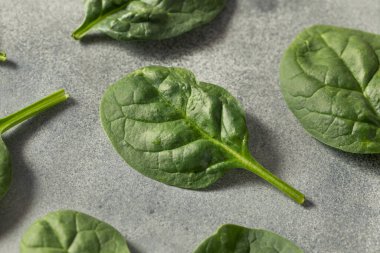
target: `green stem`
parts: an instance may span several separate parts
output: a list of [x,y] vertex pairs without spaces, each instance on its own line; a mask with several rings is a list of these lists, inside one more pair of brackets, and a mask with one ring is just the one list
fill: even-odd
[[76,40],[80,40],[95,24],[90,23],[89,25],[79,27],[79,28],[72,33],[72,37]]
[[0,134],[4,133],[9,129],[18,124],[56,105],[68,99],[69,95],[64,92],[66,91],[62,89],[58,91],[29,106],[23,109],[4,118],[0,119]]
[[6,53],[4,52],[0,52],[0,62],[5,62],[7,59]]
[[[305,196],[300,192],[282,180],[271,173],[270,171],[265,168],[252,157],[247,147],[243,152],[244,153],[239,153],[232,149],[226,145],[209,137],[206,133],[201,132],[201,134],[215,144],[219,146],[236,158],[238,165],[245,169],[254,173],[271,184],[272,185],[288,196],[296,202],[302,205],[305,201]],[[246,145],[246,141],[245,141],[243,145]]]
[[305,196],[300,192],[276,176],[274,175],[260,164],[252,157],[253,158],[247,159],[241,159],[240,161],[242,164],[244,169],[245,169],[254,173],[268,182],[274,186],[288,196],[298,203],[302,205],[303,204],[305,200]]

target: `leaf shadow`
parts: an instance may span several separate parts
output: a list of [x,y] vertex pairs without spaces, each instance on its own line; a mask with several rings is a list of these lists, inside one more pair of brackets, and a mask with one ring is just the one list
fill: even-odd
[[130,253],[141,253],[140,249],[139,251],[138,249],[134,244],[127,240],[128,247],[130,251]]
[[305,199],[305,202],[301,205],[306,209],[312,209],[316,207],[315,203],[310,199],[306,198],[308,199]]
[[[247,123],[248,131],[250,136],[249,141],[249,148],[253,157],[266,168],[276,175],[278,171],[279,154],[275,145],[275,140],[269,129],[264,125],[256,118],[249,114],[247,114]],[[204,191],[215,191],[224,190],[228,188],[234,188],[245,187],[245,185],[250,185],[254,183],[266,183],[253,173],[243,169],[233,169],[227,173],[219,180],[214,184],[206,189]]]
[[341,160],[345,163],[349,164],[353,164],[357,167],[359,167],[361,171],[370,175],[376,176],[380,176],[380,154],[360,154],[345,152],[331,147],[316,140],[319,144],[320,145],[328,149],[337,159]]
[[268,12],[275,11],[277,9],[279,2],[278,4],[278,0],[253,0],[252,2],[256,8],[260,10],[262,12]]
[[9,69],[14,70],[18,69],[18,64],[14,61],[12,59],[8,59],[4,62],[0,62],[0,68],[5,68]]
[[111,45],[120,49],[128,50],[134,55],[140,57],[156,58],[160,60],[167,59],[172,59],[179,58],[184,55],[188,54],[196,49],[200,50],[224,38],[225,37],[225,33],[236,9],[238,0],[228,0],[225,8],[214,20],[207,24],[174,38],[157,41],[118,41],[100,33],[95,33],[87,35],[80,41],[82,46],[87,46],[93,44],[104,44]]
[[0,199],[0,237],[13,229],[20,223],[27,213],[31,206],[35,190],[35,177],[29,167],[25,157],[24,147],[26,142],[31,139],[40,126],[47,124],[63,111],[75,104],[74,100],[70,99],[65,104],[58,105],[54,108],[32,118],[18,126],[13,130],[3,136],[4,141],[6,144],[11,155],[12,163],[13,180],[9,191],[1,201]]

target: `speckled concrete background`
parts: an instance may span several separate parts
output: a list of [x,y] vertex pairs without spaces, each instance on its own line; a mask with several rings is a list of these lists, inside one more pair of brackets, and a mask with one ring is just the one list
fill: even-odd
[[[380,34],[380,1],[373,0],[230,0],[226,9],[213,23],[178,38],[160,42],[130,43],[117,42],[103,36],[93,35],[80,43],[71,39],[70,34],[82,21],[83,7],[81,0],[0,0],[0,48],[6,49],[10,62],[0,65],[0,115],[10,113],[62,87],[72,95],[71,101],[23,124],[3,136],[13,155],[14,179],[11,190],[0,203],[0,253],[17,253],[20,236],[32,221],[50,211],[58,209],[74,209],[88,213],[113,225],[124,234],[134,253],[189,253],[222,223],[233,223],[272,230],[296,242],[308,252],[339,253],[380,252],[380,157],[346,154],[332,149],[318,142],[306,134],[286,106],[279,89],[279,63],[282,53],[295,35],[303,28],[317,23],[338,25],[360,29]],[[255,176],[242,170],[235,170],[228,174],[214,186],[204,191],[190,191],[167,186],[144,177],[128,167],[112,148],[100,125],[98,114],[99,101],[106,86],[138,67],[154,64],[185,67],[194,71],[200,79],[222,85],[242,101],[248,114],[252,152],[265,166],[304,192],[315,204],[307,208],[300,207]]]

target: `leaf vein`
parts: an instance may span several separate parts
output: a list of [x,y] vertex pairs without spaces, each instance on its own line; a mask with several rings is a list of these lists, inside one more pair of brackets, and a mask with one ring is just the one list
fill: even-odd
[[[354,79],[357,83],[358,86],[361,90],[361,92],[367,103],[370,107],[372,111],[373,111],[375,115],[380,116],[380,115],[372,104],[369,98],[365,95],[365,91],[368,86],[368,84],[364,84],[363,82],[364,89],[361,85],[361,84],[353,72],[349,67],[345,60],[328,44],[326,40],[321,33],[318,33],[322,41],[326,46],[329,49],[333,52],[336,56],[343,64]],[[375,75],[373,75],[370,80],[372,80],[374,76]],[[371,46],[369,47],[373,49]],[[349,36],[348,41],[350,38]]]

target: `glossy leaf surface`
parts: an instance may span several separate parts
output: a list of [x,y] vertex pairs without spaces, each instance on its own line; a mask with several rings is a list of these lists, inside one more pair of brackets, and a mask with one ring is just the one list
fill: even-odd
[[113,227],[97,219],[85,214],[75,211],[66,210],[53,212],[38,220],[33,224],[29,228],[24,234],[20,244],[20,249],[21,253],[130,253],[124,237]]
[[219,228],[216,233],[204,241],[193,253],[268,253],[304,253],[301,249],[292,242],[272,232],[259,229],[252,229],[230,224],[226,224]]
[[380,36],[356,30],[327,26],[313,26],[300,33],[292,43],[285,53],[281,62],[281,86],[282,92],[289,107],[306,130],[318,140],[335,148],[354,153],[380,153],[380,73],[379,69],[380,49]]
[[197,81],[193,73],[185,69],[154,66],[140,69],[135,71],[108,88],[103,97],[100,108],[102,124],[113,145],[121,156],[134,168],[146,176],[164,183],[178,187],[195,189],[207,187],[223,176],[226,171],[232,168],[242,167],[255,173],[274,185],[300,203],[304,200],[303,195],[273,175],[259,164],[249,153],[247,144],[248,136],[244,111],[234,97],[221,87],[211,84]]
[[85,34],[91,30],[95,30],[103,32],[113,38],[120,40],[160,40],[176,36],[209,22],[222,10],[225,5],[226,0],[124,0],[85,0],[86,17],[83,23],[73,34],[74,39],[81,39]]
[[40,113],[66,100],[67,100],[68,96],[63,89],[56,92],[29,106],[17,112],[0,119],[0,199],[2,199],[8,190],[10,186],[12,178],[12,172],[11,161],[8,149],[7,148],[1,137],[1,135],[11,128]]

